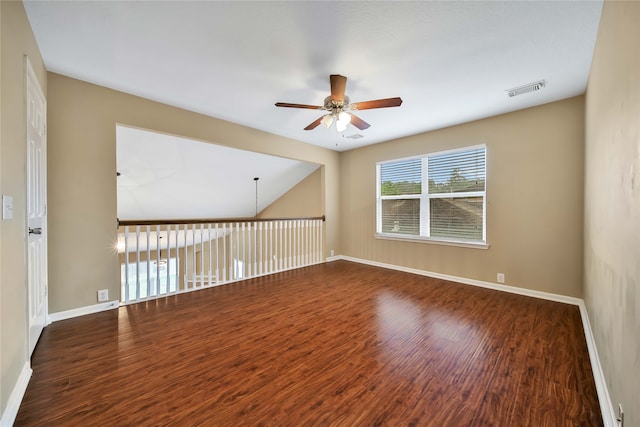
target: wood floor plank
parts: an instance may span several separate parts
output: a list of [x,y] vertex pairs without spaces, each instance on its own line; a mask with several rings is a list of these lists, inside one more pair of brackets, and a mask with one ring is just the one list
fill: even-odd
[[16,420],[16,426],[119,425],[153,426],[304,425],[368,426],[571,425],[602,426],[600,411],[577,307],[343,261],[338,261],[143,303],[52,324],[45,329],[32,360],[33,374]]
[[524,363],[526,359],[526,349],[531,338],[531,334],[536,315],[536,308],[526,309],[526,305],[532,303],[526,299],[513,297],[517,303],[510,306],[518,311],[513,318],[513,325],[500,350],[499,358],[483,400],[475,414],[474,420],[472,425],[476,426],[497,425],[519,425],[512,421],[513,412],[516,396],[513,392],[514,384],[519,384],[524,370]]

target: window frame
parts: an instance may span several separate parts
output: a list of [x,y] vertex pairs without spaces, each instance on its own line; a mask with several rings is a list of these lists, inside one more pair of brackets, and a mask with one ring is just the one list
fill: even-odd
[[[375,237],[379,239],[420,242],[443,245],[484,249],[488,249],[486,224],[487,224],[487,150],[486,144],[475,145],[427,153],[419,155],[376,162],[376,230]],[[429,176],[428,172],[429,158],[437,156],[454,154],[458,152],[471,151],[484,148],[485,164],[485,172],[484,191],[479,191],[444,193],[429,193]],[[482,240],[475,240],[447,237],[430,237],[430,203],[432,199],[457,198],[464,198],[466,197],[482,197],[483,202],[482,211]],[[421,159],[421,194],[415,194],[384,196],[381,195],[381,166],[390,163],[395,163]],[[420,216],[419,235],[388,233],[382,232],[382,200],[405,200],[407,199],[420,199]]]

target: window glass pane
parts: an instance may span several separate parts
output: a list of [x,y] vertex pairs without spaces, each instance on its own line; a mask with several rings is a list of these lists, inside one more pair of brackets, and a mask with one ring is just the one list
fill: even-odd
[[422,163],[421,159],[412,159],[399,162],[380,164],[380,183],[381,181],[380,195],[384,196],[417,194],[421,194]]
[[430,233],[431,237],[441,237],[481,241],[483,238],[483,197],[457,197],[455,198],[434,198],[430,199]]
[[486,149],[483,147],[466,151],[429,156],[428,162],[429,190],[429,194],[480,191],[485,191],[485,179]]
[[[160,274],[159,279],[159,296],[171,292],[175,292],[177,288],[177,281],[178,277],[177,270],[177,258],[171,258],[167,260],[161,260],[159,266],[155,260],[150,263],[146,261],[140,261],[138,270],[135,261],[128,263],[129,295],[129,300],[136,300],[137,272],[139,269],[139,278],[140,288],[138,298],[146,298],[149,296],[156,296],[158,280],[158,270]],[[126,264],[121,264],[121,299],[125,300],[126,273],[125,275]],[[150,282],[150,295],[147,294],[147,282]],[[167,268],[171,270],[167,282]],[[150,276],[147,275],[149,269]]]
[[382,228],[381,232],[386,233],[410,235],[419,235],[420,229],[420,199],[399,199],[397,200],[382,200]]

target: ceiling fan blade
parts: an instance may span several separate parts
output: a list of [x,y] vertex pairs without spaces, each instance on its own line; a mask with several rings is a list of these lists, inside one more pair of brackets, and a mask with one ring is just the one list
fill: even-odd
[[356,127],[361,130],[364,130],[370,127],[370,124],[364,121],[355,115],[351,113],[351,119],[350,123]]
[[312,130],[316,128],[321,122],[324,116],[321,116],[316,120],[303,129],[306,130]]
[[330,75],[331,97],[332,101],[344,101],[346,86],[347,78],[343,76],[339,75]]
[[280,102],[274,103],[276,104],[274,105],[278,107],[299,108],[319,110],[321,110],[325,108],[322,106],[317,106],[302,104],[286,103]]
[[351,103],[349,107],[353,110],[361,110],[381,108],[392,107],[396,107],[402,105],[402,100],[399,96],[394,98],[390,98],[368,101],[356,103]]

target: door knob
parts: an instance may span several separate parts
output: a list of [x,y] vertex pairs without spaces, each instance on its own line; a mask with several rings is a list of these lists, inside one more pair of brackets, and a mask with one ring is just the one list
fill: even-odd
[[36,228],[30,228],[29,226],[28,230],[29,234],[33,234],[40,235],[42,234],[42,229],[40,227]]

